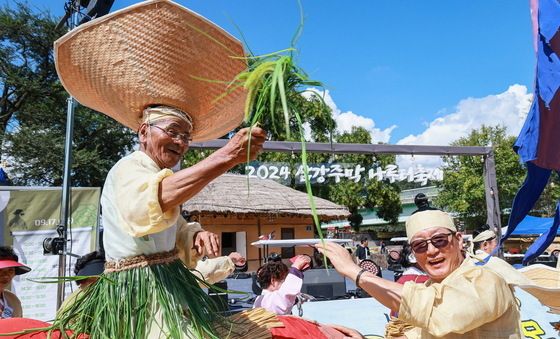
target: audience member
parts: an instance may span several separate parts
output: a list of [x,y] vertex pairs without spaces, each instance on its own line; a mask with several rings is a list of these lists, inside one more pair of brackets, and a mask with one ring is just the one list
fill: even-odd
[[289,269],[287,265],[280,261],[271,261],[262,266],[257,272],[257,280],[262,290],[262,294],[256,298],[253,307],[255,308],[262,307],[271,312],[281,315],[291,314],[292,308],[294,306],[297,296],[301,291],[303,283],[303,270],[310,265],[310,256],[298,255]]
[[74,268],[74,272],[75,276],[84,278],[76,280],[77,285],[82,289],[87,287],[94,283],[99,279],[99,275],[104,271],[105,260],[105,256],[103,252],[98,251],[94,251],[87,254],[81,257],[77,260]]
[[495,231],[491,230],[489,225],[485,224],[473,232],[473,241],[472,239],[474,254],[477,256],[484,258],[491,254],[498,245],[498,241]]
[[27,273],[32,270],[30,268],[18,262],[18,257],[11,247],[7,246],[0,246],[0,319],[22,317],[22,308],[21,303],[17,296],[6,288],[10,285],[15,275],[19,275]]
[[106,262],[104,253],[100,251],[94,251],[80,257],[75,263],[74,272],[76,279],[75,281],[79,288],[74,291],[67,297],[65,299],[57,312],[57,314],[74,304],[78,295],[84,292],[89,287],[95,283],[103,272],[105,263]]
[[370,250],[368,246],[368,238],[364,236],[365,237],[362,237],[356,249],[356,258],[357,256],[358,263],[363,260],[368,259],[369,259],[370,255]]
[[437,208],[431,207],[430,204],[428,197],[423,193],[418,193],[414,198],[414,203],[418,209],[412,212],[412,214],[414,214],[418,212],[429,210],[437,210]]
[[397,283],[403,284],[408,281],[412,281],[418,283],[423,283],[429,279],[428,275],[422,270],[418,264],[410,245],[407,241],[403,246],[400,257],[400,263],[404,270],[402,274],[397,281]]

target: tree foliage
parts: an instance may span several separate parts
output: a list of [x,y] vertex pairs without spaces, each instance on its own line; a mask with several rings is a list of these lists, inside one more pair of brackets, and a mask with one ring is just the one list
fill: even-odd
[[[397,223],[399,214],[402,210],[399,194],[400,190],[397,184],[384,181],[378,181],[374,178],[370,179],[362,172],[362,180],[357,183],[351,180],[345,180],[333,185],[329,185],[329,199],[335,202],[347,206],[352,214],[356,214],[359,208],[377,209],[377,215],[381,218],[393,224]],[[358,164],[364,167],[368,168],[380,166],[383,167],[396,161],[395,155],[381,155],[345,154],[336,156],[336,162],[353,165]],[[335,135],[336,142],[341,143],[359,143],[366,144],[371,143],[371,136],[367,130],[362,127],[352,127],[351,131]]]
[[[478,156],[445,156],[444,161],[444,174],[443,181],[438,184],[441,190],[436,200],[436,204],[447,210],[458,213],[465,221],[468,228],[476,227],[485,223],[487,214],[486,209],[483,169],[483,159]],[[492,146],[494,150],[498,191],[501,211],[511,207],[512,201],[523,180],[525,171],[512,147],[516,137],[507,135],[505,126],[483,126],[481,128],[471,131],[469,135],[459,139],[452,143],[453,146]]]
[[[0,88],[3,94],[0,108],[2,121],[7,123],[1,126],[5,135],[3,145],[3,156],[11,165],[9,173],[15,185],[39,185],[58,186],[62,184],[63,174],[65,134],[66,129],[67,95],[60,83],[55,71],[53,55],[53,42],[66,31],[55,30],[56,22],[48,13],[33,13],[26,4],[17,3],[13,8],[5,6],[0,9],[0,82]],[[101,186],[108,171],[117,160],[132,149],[134,141],[134,133],[108,117],[84,107],[78,106],[75,111],[72,145],[72,176],[71,181],[73,186]]]
[[544,217],[554,217],[557,204],[560,199],[560,176],[552,174],[550,178],[548,183],[535,205],[531,214],[534,215]]
[[53,101],[57,98],[49,98],[56,89],[57,74],[55,70],[52,49],[53,42],[65,32],[55,29],[56,23],[49,14],[33,13],[27,5],[17,2],[14,7],[4,6],[0,8],[0,130],[4,132],[11,118],[18,112],[26,109],[27,105],[37,102]]

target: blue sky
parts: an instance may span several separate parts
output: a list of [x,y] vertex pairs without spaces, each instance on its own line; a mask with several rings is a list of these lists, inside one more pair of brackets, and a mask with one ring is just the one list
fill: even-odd
[[[328,98],[342,130],[353,124],[368,128],[376,140],[392,143],[437,144],[450,142],[482,124],[504,123],[513,135],[517,134],[526,114],[532,94],[535,62],[528,0],[418,0],[414,1],[394,0],[363,1],[302,0],[305,18],[304,30],[298,44],[300,64],[312,78],[324,82],[329,94]],[[268,53],[288,47],[299,20],[299,12],[296,0],[191,0],[178,0],[184,5],[213,21],[234,35],[239,36],[235,24],[242,31],[251,49],[257,54]],[[50,10],[54,16],[62,16],[64,1],[55,0],[43,1],[28,1],[39,10]],[[115,0],[113,11],[136,2],[128,0]]]

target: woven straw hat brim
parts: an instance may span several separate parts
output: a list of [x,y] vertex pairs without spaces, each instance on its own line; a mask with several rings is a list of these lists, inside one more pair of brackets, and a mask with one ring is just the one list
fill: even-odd
[[551,311],[560,310],[560,270],[549,267],[541,264],[531,265],[519,270],[522,274],[531,280],[534,284],[532,285],[518,285],[521,288],[535,297],[543,304],[551,308]]
[[535,265],[531,265],[523,268],[519,270],[522,274],[534,282],[539,286],[549,288],[556,288],[560,291],[560,270],[547,266],[540,264]]
[[156,104],[173,106],[190,114],[193,119],[194,130],[192,136],[195,141],[210,140],[224,135],[239,125],[242,121],[246,94],[242,87],[232,91],[228,85],[246,66],[242,44],[222,29],[198,14],[167,0],[153,0],[134,5],[79,26],[62,37],[55,42],[55,59],[57,72],[65,89],[83,105],[107,115],[136,131],[140,127],[143,108]]

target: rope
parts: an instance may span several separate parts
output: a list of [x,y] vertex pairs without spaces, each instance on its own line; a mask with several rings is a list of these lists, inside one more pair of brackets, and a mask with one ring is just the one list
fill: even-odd
[[147,255],[141,255],[122,259],[115,261],[107,261],[105,264],[105,268],[104,273],[108,273],[117,272],[150,266],[154,265],[165,264],[170,263],[178,259],[178,251],[176,248],[172,250],[167,252],[161,252],[153,254]]

